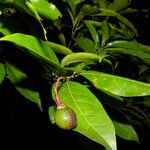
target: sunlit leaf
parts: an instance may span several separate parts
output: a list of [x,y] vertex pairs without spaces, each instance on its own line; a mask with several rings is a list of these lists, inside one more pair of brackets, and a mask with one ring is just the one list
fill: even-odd
[[49,45],[45,42],[33,36],[23,34],[19,33],[17,33],[15,34],[7,35],[7,36],[0,38],[0,41],[7,41],[12,42],[16,45],[22,48],[26,48],[22,50],[24,50],[24,51],[32,54],[41,58],[45,60],[49,63],[53,65],[58,66],[59,64],[59,62],[55,54]]
[[142,96],[150,95],[150,84],[134,80],[113,75],[100,72],[92,71],[83,71],[83,72],[79,74],[83,76],[86,78],[90,81],[92,82],[93,86],[101,90],[101,89],[109,92],[113,94],[115,94],[119,96],[127,97]]
[[70,54],[66,56],[62,59],[61,64],[62,66],[66,66],[70,64],[79,62],[92,61],[99,61],[99,56],[95,54],[83,52],[80,52],[76,53]]
[[78,83],[70,81],[68,81],[63,84],[62,84],[60,89],[59,90],[59,95],[64,104],[74,110],[77,116],[77,125],[75,129],[74,130],[86,136],[92,140],[101,144],[108,150],[116,150],[116,146],[115,131],[113,125],[113,124],[104,109],[102,105],[96,97],[91,93],[89,89],[82,85]]
[[57,17],[62,17],[61,13],[60,12],[54,4],[50,3],[46,0],[30,0],[30,1],[37,11],[39,15],[48,19],[55,20],[59,18]]

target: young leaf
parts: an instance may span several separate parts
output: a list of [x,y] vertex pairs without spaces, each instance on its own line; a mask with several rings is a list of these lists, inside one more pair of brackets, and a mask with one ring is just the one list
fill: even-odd
[[123,139],[133,141],[139,142],[138,136],[137,136],[136,132],[132,126],[128,124],[124,124],[116,121],[113,121],[113,122],[115,129],[117,135]]
[[77,116],[77,125],[75,129],[74,130],[86,136],[92,140],[101,144],[108,150],[116,150],[116,146],[115,131],[113,124],[105,111],[102,105],[96,97],[91,93],[89,89],[82,85],[76,82],[68,81],[63,84],[62,85],[59,91],[59,95],[64,104],[74,110]]
[[84,22],[86,25],[94,41],[96,45],[99,43],[99,37],[94,26],[89,22],[88,21],[84,21]]
[[50,41],[46,41],[46,42],[55,52],[66,55],[74,53],[71,51],[72,50],[62,45],[60,45],[56,43]]
[[61,66],[63,66],[63,67],[73,63],[81,62],[90,61],[99,61],[99,56],[95,54],[88,53],[84,52],[80,52],[76,53],[70,54],[63,58],[61,62]]
[[97,88],[101,90],[102,88],[102,90],[110,92],[110,93],[118,95],[118,96],[129,97],[143,96],[150,95],[150,84],[130,79],[117,76],[104,73],[100,72],[92,71],[84,71],[79,74],[83,76],[86,78],[90,81],[91,81],[93,85]]
[[27,86],[31,85],[31,87],[33,86],[29,80],[27,80],[27,75],[25,74],[20,70],[11,64],[7,62],[6,65],[6,70],[8,78],[19,92],[25,97],[31,101],[37,104],[41,110],[41,102],[40,97],[38,92],[33,89],[31,89],[24,87],[27,85],[21,85],[21,83],[25,80],[26,80],[26,84],[30,84]]
[[28,52],[45,60],[49,63],[58,67],[59,66],[59,62],[55,54],[49,45],[45,42],[33,36],[23,34],[19,33],[14,34],[8,35],[7,36],[0,38],[0,41],[7,41],[12,42],[16,45],[22,48],[26,48],[21,50],[28,50],[25,52]]
[[31,3],[35,8],[39,15],[46,18],[51,20],[55,20],[59,18],[57,17],[62,17],[61,13],[60,12],[56,7],[54,4],[50,3],[46,0],[30,0]]
[[92,40],[89,40],[91,39],[84,37],[79,38],[81,37],[77,38],[75,39],[77,40],[75,40],[77,44],[78,45],[86,52],[92,53],[96,53],[96,50],[95,45]]
[[0,85],[2,83],[5,77],[5,68],[4,64],[0,63]]
[[107,40],[109,39],[110,35],[108,22],[105,20],[102,22],[101,29],[102,27],[102,41],[101,45],[104,46]]

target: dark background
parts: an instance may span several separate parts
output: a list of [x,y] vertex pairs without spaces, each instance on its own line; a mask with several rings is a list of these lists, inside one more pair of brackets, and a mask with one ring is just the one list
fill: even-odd
[[[5,80],[0,88],[1,115],[1,121],[0,140],[1,150],[7,149],[11,146],[11,149],[34,149],[41,148],[42,150],[47,149],[51,150],[55,149],[76,150],[96,150],[103,149],[100,145],[95,143],[81,135],[75,132],[62,130],[51,124],[48,118],[48,115],[46,111],[42,112],[39,109],[36,105],[27,100],[17,92],[14,88],[9,82],[10,81]],[[134,24],[138,30],[139,34],[138,41],[146,44],[150,44],[150,15],[143,13],[139,14],[130,16],[130,19]],[[140,145],[135,142],[130,142],[117,138],[118,146],[118,150],[128,150],[132,149],[141,150],[146,150],[150,140],[150,136],[148,132],[147,133],[139,130],[138,133],[141,139]],[[150,0],[133,0],[132,7],[142,9],[150,9]]]

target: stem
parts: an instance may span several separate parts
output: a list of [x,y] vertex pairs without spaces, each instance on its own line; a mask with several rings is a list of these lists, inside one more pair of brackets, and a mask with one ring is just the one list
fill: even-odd
[[58,95],[58,89],[59,83],[61,79],[65,79],[63,77],[59,77],[56,82],[56,85],[54,90],[55,94],[55,96],[57,107],[65,107],[65,106],[62,102]]

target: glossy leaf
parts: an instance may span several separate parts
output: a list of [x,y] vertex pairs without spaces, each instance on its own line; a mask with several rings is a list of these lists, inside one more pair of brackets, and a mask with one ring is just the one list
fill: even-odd
[[46,41],[46,42],[55,52],[66,55],[71,54],[74,52],[70,51],[72,50],[64,46],[50,41]]
[[121,123],[116,121],[113,121],[113,122],[115,129],[117,135],[123,139],[132,141],[136,141],[139,142],[139,140],[136,132],[132,126],[128,124]]
[[30,0],[31,3],[35,8],[39,15],[48,19],[55,20],[59,18],[57,17],[62,17],[61,13],[59,11],[55,5],[51,3],[50,3],[46,0]]
[[70,64],[79,62],[92,61],[99,61],[99,56],[95,54],[83,52],[77,52],[79,53],[75,53],[67,55],[67,56],[62,59],[61,64],[62,66],[66,66]]
[[7,41],[12,42],[16,45],[22,48],[25,48],[25,50],[23,49],[25,51],[41,58],[45,60],[49,63],[53,65],[58,66],[59,64],[59,62],[55,54],[49,45],[45,42],[33,36],[23,34],[19,33],[14,34],[8,35],[7,36],[0,38],[0,41]]
[[104,73],[100,72],[92,71],[83,71],[83,72],[79,74],[83,76],[86,78],[90,81],[92,82],[93,86],[101,90],[101,89],[103,90],[119,96],[128,97],[143,96],[150,95],[150,84],[130,79],[117,76]]
[[2,83],[5,77],[5,68],[4,64],[0,63],[0,85]]
[[136,42],[130,42],[122,40],[118,40],[120,41],[115,41],[108,43],[106,47],[109,48],[113,47],[120,48],[124,48],[132,50],[141,51],[145,50],[140,46],[140,44]]
[[82,48],[85,52],[94,53],[96,53],[96,50],[95,45],[92,40],[89,40],[91,39],[84,37],[80,37],[82,38],[78,38],[75,40],[78,46]]
[[[6,63],[6,67],[7,75],[8,78],[19,92],[26,98],[35,103],[39,106],[40,110],[41,108],[41,102],[39,94],[36,90],[32,89],[30,89],[33,86],[29,80],[27,79],[27,75],[13,65],[9,63]],[[31,85],[31,87],[29,88],[28,86],[27,88],[25,84],[22,85],[22,82],[25,81],[26,79],[26,82],[25,83],[29,85],[27,86]]]
[[101,144],[108,150],[116,150],[116,146],[115,131],[113,125],[113,124],[104,109],[102,105],[96,97],[91,93],[89,89],[82,85],[76,82],[68,81],[63,84],[62,85],[59,91],[59,95],[64,104],[74,110],[77,116],[77,125],[75,129],[74,130],[86,136],[92,140]]
[[150,55],[147,53],[145,53],[141,51],[128,49],[122,48],[106,48],[105,51],[105,53],[109,54],[107,53],[111,54],[116,53],[119,53],[129,55],[135,56],[140,58],[145,62],[149,64],[150,64]]
[[134,56],[141,58],[144,62],[150,64],[150,48],[148,46],[144,46],[141,44],[136,42],[120,41],[116,41],[109,43],[106,47],[105,52],[108,53],[106,52],[111,53],[119,53],[126,54]]

